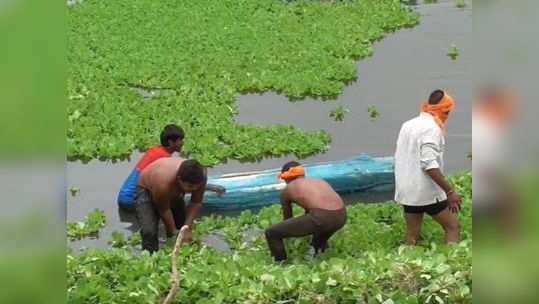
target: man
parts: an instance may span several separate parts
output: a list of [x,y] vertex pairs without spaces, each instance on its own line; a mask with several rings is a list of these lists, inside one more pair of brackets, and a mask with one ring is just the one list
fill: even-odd
[[174,124],[170,124],[165,126],[160,135],[160,141],[161,145],[156,146],[147,151],[124,182],[119,192],[117,200],[120,207],[126,209],[133,209],[134,207],[136,192],[141,172],[149,165],[160,158],[167,157],[171,157],[174,152],[180,153],[183,146],[185,134],[183,129]]
[[407,228],[406,237],[406,245],[416,245],[420,236],[424,213],[428,214],[443,227],[448,245],[458,243],[460,230],[457,215],[461,207],[461,198],[444,177],[443,172],[443,163],[445,123],[450,113],[454,108],[455,104],[454,99],[442,90],[437,90],[431,93],[428,101],[422,104],[420,115],[404,123],[398,136],[395,158],[395,178],[396,184],[395,201],[403,205],[405,219]]
[[[142,172],[137,189],[135,204],[136,214],[141,226],[142,248],[151,252],[158,251],[158,230],[159,218],[163,221],[166,231],[167,237],[174,237],[182,226],[188,226],[183,238],[187,243],[192,241],[192,228],[193,222],[200,212],[207,179],[206,169],[196,160],[188,160],[173,158],[162,158],[152,163]],[[185,207],[184,197],[185,193],[191,193],[191,202],[189,207]]]
[[[305,178],[305,173],[304,168],[297,162],[293,161],[285,164],[282,168],[282,172],[279,177],[286,182],[286,186],[281,194],[281,201],[284,221],[271,227],[265,231],[266,238],[272,255],[276,261],[282,261],[287,259],[283,239],[293,237],[300,237],[312,235],[312,246],[316,254],[320,252],[324,252],[328,247],[327,243],[330,237],[337,231],[343,227],[346,221],[346,209],[341,198],[332,188],[328,183],[322,180],[310,179]],[[293,201],[305,210],[305,214],[293,219],[292,208]]]
[[[127,216],[122,212],[122,208],[127,213],[135,208],[135,198],[141,173],[144,169],[158,159],[172,156],[174,152],[181,153],[184,142],[185,136],[184,130],[180,127],[174,124],[170,124],[165,126],[160,135],[160,144],[147,151],[128,177],[125,181],[120,190],[117,201],[120,207],[120,214],[122,218]],[[215,192],[220,196],[224,195],[225,189],[222,187],[217,185],[207,184],[205,190]]]

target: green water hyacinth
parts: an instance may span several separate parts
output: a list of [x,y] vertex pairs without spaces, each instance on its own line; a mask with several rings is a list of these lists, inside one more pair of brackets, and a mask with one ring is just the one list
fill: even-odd
[[251,161],[265,157],[292,154],[303,157],[326,151],[331,140],[326,131],[308,132],[286,125],[267,127],[236,124],[234,117],[238,110],[234,102],[240,93],[275,91],[294,99],[308,97],[333,98],[342,92],[344,85],[357,77],[355,61],[371,55],[373,42],[382,39],[386,34],[418,23],[418,15],[396,0],[318,1],[236,0],[162,1],[142,0],[134,2],[126,0],[110,1],[87,0],[68,7],[68,64],[67,155],[70,160],[125,159],[135,150],[145,150],[157,143],[160,130],[168,123],[176,123],[186,130],[187,140],[184,150],[191,157],[197,158],[206,165],[214,165],[232,159]]
[[340,122],[344,121],[345,116],[350,112],[350,110],[342,106],[338,106],[330,112],[330,117],[332,117],[335,121],[339,121]]
[[[419,246],[412,248],[402,246],[405,226],[401,207],[393,203],[348,206],[348,224],[330,240],[330,247],[325,253],[314,258],[308,256],[309,242],[308,238],[287,240],[286,244],[290,262],[285,265],[276,264],[270,256],[262,230],[283,220],[279,206],[266,208],[256,215],[247,211],[236,217],[209,216],[197,223],[194,232],[194,244],[182,248],[178,259],[181,275],[180,289],[177,295],[177,303],[307,303],[472,303],[472,258],[471,175],[470,172],[451,177],[451,182],[463,198],[463,208],[459,216],[462,228],[462,241],[455,247],[445,247],[442,228],[430,218],[426,217]],[[88,249],[80,253],[67,255],[68,303],[160,303],[170,288],[170,247],[166,247],[152,256],[135,250],[126,243],[124,237],[113,236],[115,243],[121,242],[121,248],[105,249]],[[204,245],[200,240],[206,235],[217,231],[223,235],[233,250],[233,254],[225,254]],[[257,236],[247,241],[245,237],[247,231],[258,231]],[[296,216],[303,210],[295,209]]]
[[452,60],[456,60],[460,54],[460,53],[456,45],[454,44],[452,44],[448,50],[447,56],[451,58]]
[[377,106],[376,105],[372,105],[368,107],[367,112],[368,110],[369,116],[371,121],[374,121],[378,119],[380,115],[380,112]]
[[87,237],[97,237],[100,229],[104,227],[106,223],[106,216],[103,210],[95,209],[86,216],[84,221],[76,222],[67,224],[67,235],[68,239],[73,240],[78,240]]

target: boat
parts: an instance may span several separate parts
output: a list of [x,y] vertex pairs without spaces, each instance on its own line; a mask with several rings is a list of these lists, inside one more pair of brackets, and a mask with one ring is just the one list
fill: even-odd
[[[226,174],[218,176],[208,177],[208,183],[222,186],[226,188],[226,194],[220,198],[214,192],[206,192],[203,205],[204,213],[217,213],[236,212],[244,210],[257,210],[261,208],[280,203],[280,193],[286,184],[277,178],[281,168],[258,171]],[[394,191],[394,161],[392,157],[373,157],[363,154],[347,160],[343,160],[308,164],[304,164],[306,177],[326,180],[340,195],[359,193],[378,193]]]

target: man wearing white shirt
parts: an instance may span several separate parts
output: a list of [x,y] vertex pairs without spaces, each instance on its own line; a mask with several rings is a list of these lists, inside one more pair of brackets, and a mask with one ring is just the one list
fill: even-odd
[[403,205],[405,219],[407,227],[406,238],[406,245],[416,245],[420,236],[424,213],[428,214],[444,228],[447,244],[456,244],[459,240],[460,229],[457,215],[462,202],[459,195],[446,180],[443,174],[443,157],[445,142],[444,136],[445,132],[445,123],[455,104],[451,96],[440,90],[436,90],[429,95],[429,100],[422,104],[420,115],[404,123],[399,133],[395,157],[395,180],[396,186],[395,201]]

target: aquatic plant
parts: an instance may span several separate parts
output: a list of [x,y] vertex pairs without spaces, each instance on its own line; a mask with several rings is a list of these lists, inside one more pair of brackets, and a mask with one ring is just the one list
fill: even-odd
[[448,50],[447,56],[451,58],[452,60],[456,60],[459,55],[460,54],[458,49],[455,44],[452,44]]
[[348,109],[343,107],[343,106],[339,106],[337,107],[331,111],[329,116],[333,118],[336,121],[341,121],[341,123],[344,119],[346,114],[347,114],[351,111]]
[[198,159],[206,165],[214,165],[230,159],[253,161],[264,157],[294,154],[300,158],[325,151],[331,139],[326,131],[308,132],[286,125],[263,127],[250,124],[236,124],[234,117],[238,111],[234,101],[238,95],[247,92],[276,91],[294,100],[309,96],[321,98],[333,98],[342,92],[344,85],[357,77],[355,61],[371,55],[373,43],[388,33],[418,24],[418,15],[395,0],[303,1],[254,0],[250,1],[161,1],[143,0],[135,2],[126,0],[110,1],[86,0],[68,8],[68,60],[67,155],[69,160],[119,160],[128,158],[134,150],[145,150],[158,143],[159,132],[167,123],[176,123],[185,129],[187,135],[184,150],[190,157]]
[[79,194],[80,192],[80,188],[73,186],[69,189],[69,190],[71,194],[73,197]]
[[368,110],[370,118],[371,121],[375,121],[380,115],[380,113],[378,107],[376,105],[372,105],[368,107]]
[[[183,247],[178,258],[181,276],[180,289],[176,297],[177,303],[359,303],[472,303],[472,261],[471,172],[450,177],[451,182],[463,197],[464,205],[460,215],[462,230],[462,241],[455,247],[445,247],[442,228],[428,217],[425,218],[421,242],[417,248],[401,246],[405,227],[401,207],[394,203],[349,206],[347,225],[330,240],[330,248],[324,253],[314,258],[308,255],[309,247],[308,239],[287,240],[286,244],[290,262],[285,265],[274,264],[262,232],[252,242],[245,239],[246,231],[259,231],[281,221],[282,217],[278,206],[266,208],[256,215],[247,211],[236,217],[208,216],[197,222],[192,245]],[[152,256],[146,253],[134,253],[130,245],[124,244],[122,248],[104,249],[88,249],[75,255],[67,254],[68,303],[157,303],[163,300],[170,288],[171,247],[164,248]],[[218,230],[222,232],[234,251],[232,254],[224,254],[200,243],[203,236]],[[301,215],[301,210],[295,208],[294,212]]]
[[99,209],[95,209],[86,216],[84,221],[81,221],[67,224],[67,235],[68,239],[72,240],[76,240],[81,239],[87,237],[97,237],[99,230],[105,226],[106,222],[106,217],[104,211]]

